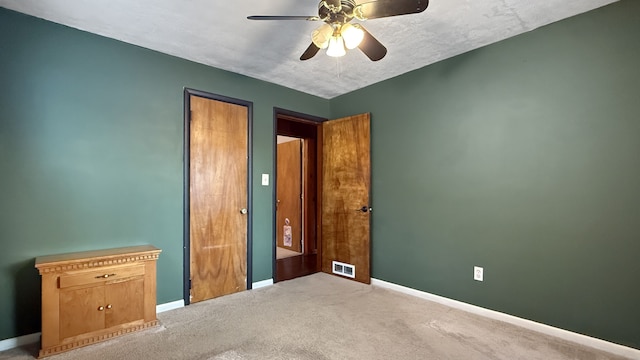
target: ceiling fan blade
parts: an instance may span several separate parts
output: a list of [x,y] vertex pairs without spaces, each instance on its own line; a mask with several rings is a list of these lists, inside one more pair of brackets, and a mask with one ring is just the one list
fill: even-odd
[[364,33],[364,37],[362,41],[357,47],[372,61],[377,61],[383,58],[387,54],[387,50],[385,46],[381,43],[374,37],[365,29],[360,24],[359,28],[363,30]]
[[279,16],[259,15],[256,15],[252,16],[248,16],[247,19],[252,20],[300,20],[317,21],[321,19],[317,16]]
[[378,0],[364,3],[358,5],[354,8],[353,12],[356,17],[361,20],[380,18],[401,15],[419,13],[424,11],[428,7],[429,1],[427,0]]
[[310,45],[301,56],[300,59],[302,61],[310,59],[316,55],[320,49],[321,48],[317,47],[314,43],[311,43]]

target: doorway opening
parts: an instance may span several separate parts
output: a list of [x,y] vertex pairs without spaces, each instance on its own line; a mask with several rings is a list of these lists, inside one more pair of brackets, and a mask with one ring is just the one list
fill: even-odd
[[275,237],[273,253],[273,273],[275,282],[292,279],[321,271],[320,201],[321,157],[322,151],[321,124],[325,119],[277,108],[274,109],[275,177],[274,204],[275,208],[274,223],[276,228],[274,232]]

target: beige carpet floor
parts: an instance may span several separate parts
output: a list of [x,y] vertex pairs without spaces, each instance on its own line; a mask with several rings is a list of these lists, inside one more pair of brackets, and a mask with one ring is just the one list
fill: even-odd
[[[162,325],[156,328],[54,356],[51,360],[98,359],[199,359],[205,360],[286,359],[320,360],[325,359],[417,359],[443,360],[447,359],[474,360],[518,359],[537,360],[618,360],[623,358],[507,324],[378,287],[365,285],[321,273],[208,301],[159,314]],[[0,359],[32,359],[37,350],[35,346],[14,349],[0,353]]]

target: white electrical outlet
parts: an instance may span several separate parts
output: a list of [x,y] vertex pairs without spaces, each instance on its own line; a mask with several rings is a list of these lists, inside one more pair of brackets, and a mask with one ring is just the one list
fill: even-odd
[[474,280],[479,281],[483,281],[483,267],[474,266],[474,272],[473,277],[474,275]]

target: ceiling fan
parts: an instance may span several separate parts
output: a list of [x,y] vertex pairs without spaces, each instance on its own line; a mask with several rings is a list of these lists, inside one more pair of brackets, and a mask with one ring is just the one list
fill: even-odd
[[386,47],[375,38],[359,23],[350,24],[354,18],[361,21],[372,19],[418,13],[423,12],[428,6],[429,0],[378,0],[356,4],[355,0],[322,0],[318,3],[318,16],[273,16],[265,15],[247,16],[251,20],[296,20],[321,21],[325,23],[312,32],[312,42],[300,58],[300,60],[308,60],[317,54],[320,49],[327,49],[327,55],[337,57],[345,55],[347,49],[359,48],[370,60],[377,61],[383,58],[387,52]]

